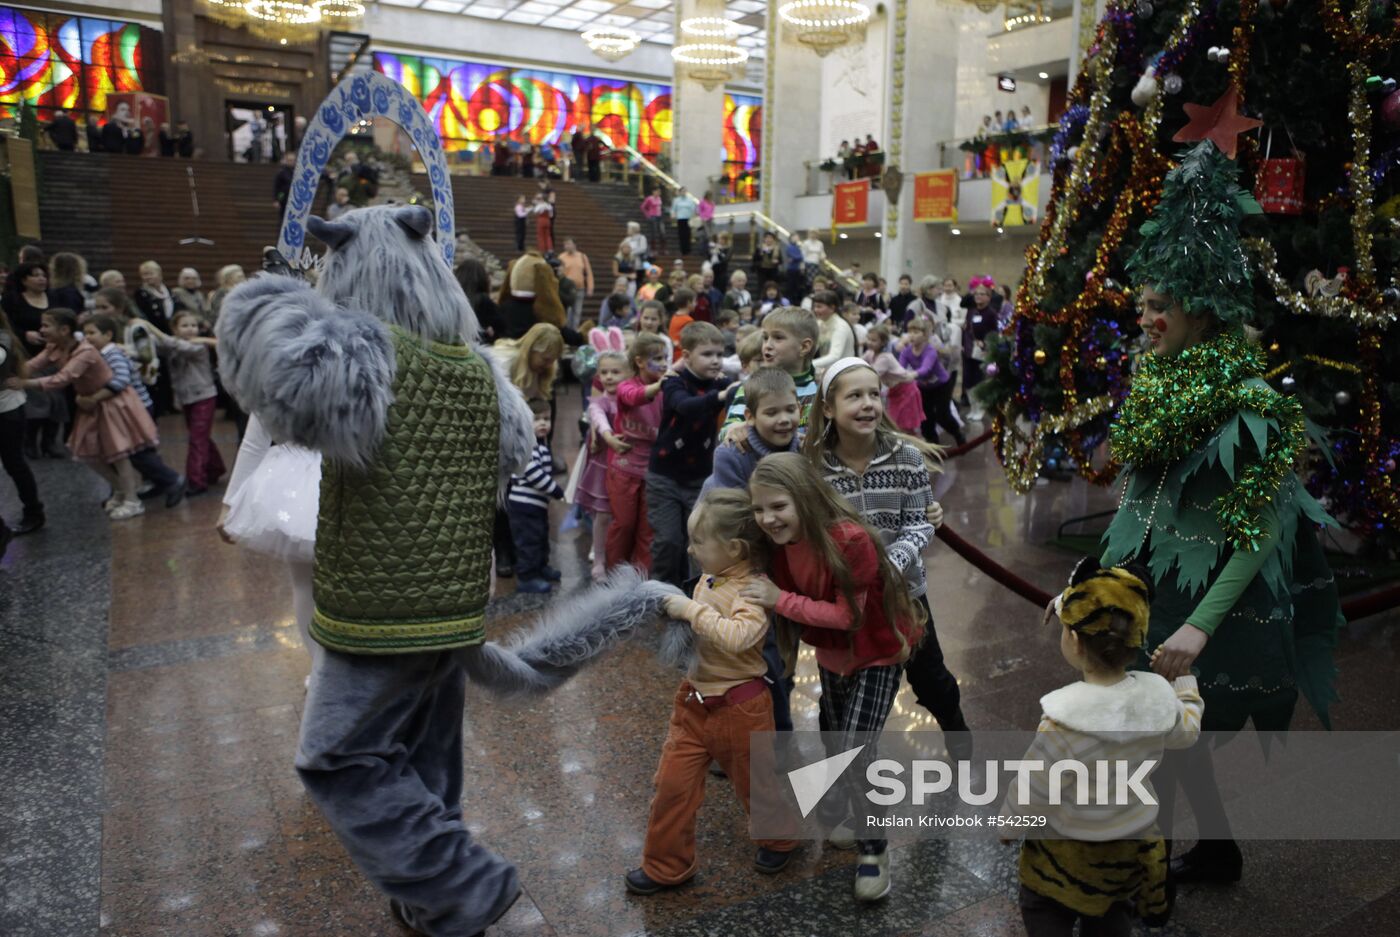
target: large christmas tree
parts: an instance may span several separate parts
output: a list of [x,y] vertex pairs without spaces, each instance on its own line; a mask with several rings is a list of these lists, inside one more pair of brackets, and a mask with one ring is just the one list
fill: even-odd
[[1116,409],[1126,395],[1138,346],[1135,297],[1125,266],[1140,240],[1139,229],[1160,196],[1164,174],[1195,140],[1211,139],[1240,160],[1242,180],[1265,208],[1243,222],[1252,280],[1238,284],[1242,301],[1253,303],[1251,326],[1268,355],[1270,383],[1301,400],[1316,444],[1301,472],[1310,490],[1346,525],[1375,545],[1400,546],[1400,266],[1400,14],[1392,0],[1198,0],[1110,0],[1052,144],[1053,194],[1005,335],[988,350],[987,380],[978,393],[994,412],[998,453],[1013,485],[1025,491],[1051,458],[1099,484],[1111,481],[1117,470],[1101,447]]

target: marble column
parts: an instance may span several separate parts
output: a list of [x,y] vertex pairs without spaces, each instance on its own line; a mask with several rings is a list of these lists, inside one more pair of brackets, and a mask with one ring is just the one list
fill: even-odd
[[914,0],[896,0],[889,22],[891,48],[887,124],[887,166],[898,166],[904,177],[898,200],[892,200],[884,221],[880,272],[893,287],[900,275],[907,273],[917,282],[923,275],[946,273],[950,225],[917,223],[912,220],[914,172],[939,168],[939,143],[955,136],[958,44],[948,38],[958,36],[961,13],[952,5]]
[[[172,125],[180,118],[189,122],[199,144],[207,148],[222,137],[224,131],[222,114],[205,106],[205,86],[208,82],[207,68],[171,60],[170,55],[199,49],[201,45],[196,16],[195,0],[166,0],[162,5],[162,21],[166,59],[165,63],[166,87]],[[223,149],[215,144],[214,151],[221,154]]]
[[821,60],[815,53],[785,33],[778,16],[779,0],[769,0],[767,15],[768,35],[765,77],[762,166],[762,210],[781,224],[791,223],[796,198],[806,193],[806,171],[803,163],[819,159],[822,112],[822,81]]
[[[685,64],[675,62],[674,66],[672,107],[673,115],[673,135],[671,149],[674,177],[697,197],[711,187],[710,179],[721,174],[723,158],[722,134],[723,122],[724,87],[722,83],[710,88],[687,76]],[[676,6],[676,44],[685,42],[679,22],[692,17],[703,16],[723,17],[725,4],[722,0],[679,0]]]

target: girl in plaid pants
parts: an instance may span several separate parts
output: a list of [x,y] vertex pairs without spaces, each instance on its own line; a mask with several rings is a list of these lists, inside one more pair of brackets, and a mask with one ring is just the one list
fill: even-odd
[[[801,626],[801,640],[815,647],[822,688],[820,711],[823,730],[843,735],[843,751],[869,741],[882,730],[899,687],[901,667],[922,633],[922,607],[912,603],[900,572],[891,564],[877,536],[822,478],[804,455],[778,452],[761,459],[749,479],[755,517],[772,551],[768,580],[756,580],[743,587],[742,596]],[[856,839],[860,852],[854,887],[857,901],[879,901],[890,892],[887,844],[883,838]],[[867,744],[848,776],[861,778],[875,746]],[[868,814],[862,801],[856,815]]]

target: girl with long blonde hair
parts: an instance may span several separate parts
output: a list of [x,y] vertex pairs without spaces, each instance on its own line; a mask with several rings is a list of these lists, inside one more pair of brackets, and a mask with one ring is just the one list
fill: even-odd
[[[749,484],[756,522],[764,534],[770,579],[749,582],[740,594],[801,627],[801,640],[815,648],[821,684],[820,723],[823,730],[843,734],[843,750],[862,743],[882,730],[899,687],[901,665],[920,641],[923,608],[911,602],[902,575],[887,555],[878,535],[828,486],[809,460],[799,453],[777,453],[764,457],[755,468]],[[887,844],[876,829],[851,842],[861,848],[854,888],[856,900],[875,901],[886,897],[890,888]],[[863,769],[851,773],[863,777]]]
[[[946,666],[932,620],[922,556],[942,519],[942,509],[933,498],[929,474],[938,469],[941,449],[897,431],[888,419],[880,393],[880,379],[873,366],[858,357],[838,360],[826,371],[811,409],[804,453],[825,482],[877,531],[894,566],[901,572],[906,596],[919,605],[928,624],[923,642],[905,662],[904,670],[917,701],[936,718],[946,736],[950,752],[962,758],[970,755],[971,741],[961,708],[959,685]],[[848,838],[837,834],[838,844]]]

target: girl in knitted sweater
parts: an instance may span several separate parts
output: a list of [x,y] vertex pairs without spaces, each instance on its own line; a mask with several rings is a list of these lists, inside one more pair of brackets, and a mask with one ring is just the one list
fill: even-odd
[[[911,601],[902,577],[882,547],[878,537],[823,480],[806,457],[797,453],[773,453],[760,461],[751,477],[750,490],[755,516],[771,550],[770,580],[752,580],[740,594],[801,627],[801,640],[815,648],[821,684],[820,721],[822,730],[843,733],[843,751],[865,743],[882,730],[898,690],[900,669],[921,636],[923,609]],[[887,843],[876,829],[861,839],[854,890],[857,901],[878,901],[890,891]],[[865,816],[868,807],[859,791],[848,790],[849,806]],[[867,759],[848,771],[850,777],[864,778]]]
[[[928,623],[924,640],[905,664],[905,674],[919,703],[936,718],[952,753],[967,757],[971,743],[960,706],[960,692],[956,680],[947,669],[933,624],[922,557],[943,515],[933,498],[928,476],[940,457],[937,448],[898,432],[885,415],[880,394],[880,380],[874,369],[860,358],[846,358],[833,364],[824,376],[810,414],[804,452],[818,472],[880,536],[895,568],[903,574],[906,593],[921,606]],[[838,831],[838,845],[846,838]]]

